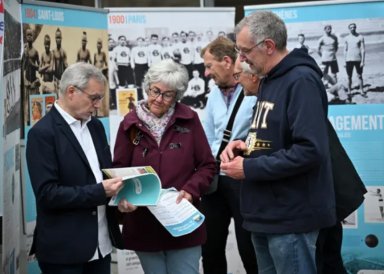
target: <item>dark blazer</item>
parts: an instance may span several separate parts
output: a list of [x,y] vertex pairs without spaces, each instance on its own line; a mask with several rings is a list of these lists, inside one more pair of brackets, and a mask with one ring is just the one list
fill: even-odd
[[[97,183],[87,159],[80,145],[70,127],[54,106],[50,112],[31,128],[28,134],[26,153],[27,164],[32,186],[36,199],[37,215],[33,249],[38,260],[45,263],[68,264],[87,262],[94,255],[98,242],[98,229],[97,206],[106,205],[108,201],[102,184]],[[100,168],[106,168],[111,167],[111,156],[103,125],[98,119],[92,118],[88,125],[98,157]],[[122,242],[116,216],[116,208],[107,207],[107,216],[109,232],[113,246],[122,249]]]

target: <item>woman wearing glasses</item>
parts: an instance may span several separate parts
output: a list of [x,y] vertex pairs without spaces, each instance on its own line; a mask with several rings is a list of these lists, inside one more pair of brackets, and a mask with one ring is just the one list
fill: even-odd
[[[126,115],[120,125],[117,135],[114,151],[114,167],[143,166],[150,165],[157,171],[162,183],[162,188],[175,188],[180,192],[176,200],[186,199],[192,203],[198,208],[201,194],[208,189],[209,184],[215,171],[215,163],[201,124],[197,114],[187,106],[178,102],[187,88],[188,82],[188,73],[184,66],[169,59],[157,63],[150,67],[144,78],[143,87],[149,98],[138,102],[136,109]],[[136,251],[145,273],[173,274],[180,273],[199,273],[199,261],[201,254],[201,245],[205,242],[206,236],[204,224],[191,233],[184,236],[174,237],[159,223],[146,207],[136,207],[124,199],[117,208],[123,213],[123,233],[125,248]]]

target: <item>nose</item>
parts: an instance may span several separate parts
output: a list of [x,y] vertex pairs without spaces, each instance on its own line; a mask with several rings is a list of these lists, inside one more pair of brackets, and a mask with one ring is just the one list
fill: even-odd
[[160,93],[156,98],[155,101],[160,102],[164,101],[163,100],[163,94]]
[[207,68],[205,68],[204,75],[207,79],[210,75],[211,74],[209,69]]
[[239,57],[241,62],[243,62],[247,61],[247,60],[246,56],[241,53],[240,52]]

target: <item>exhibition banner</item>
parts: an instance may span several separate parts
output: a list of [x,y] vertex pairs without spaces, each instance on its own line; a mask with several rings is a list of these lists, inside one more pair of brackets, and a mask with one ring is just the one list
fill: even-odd
[[[182,64],[187,68],[190,79],[189,89],[181,101],[189,105],[199,113],[206,105],[206,97],[209,91],[208,80],[204,74],[204,67],[203,60],[200,55],[200,50],[216,37],[220,35],[224,36],[233,32],[235,12],[234,8],[172,8],[138,9],[110,8],[108,18],[110,62],[115,62],[118,73],[114,85],[117,90],[131,88],[137,88],[136,101],[142,99],[146,96],[142,89],[142,82],[145,73],[151,65],[161,60],[170,58]],[[118,106],[119,101],[113,103]]]
[[[3,0],[0,0],[0,64],[2,64],[3,60],[3,48],[4,28],[4,13]],[[3,186],[0,182],[0,218],[2,218],[3,212]],[[3,155],[3,129],[1,126],[0,131],[0,155]],[[0,85],[0,104],[3,105],[4,101],[4,94],[3,87],[4,86]],[[4,108],[0,108],[0,124],[2,125],[4,122]],[[0,157],[0,174],[3,174],[3,159],[4,158]],[[3,82],[3,67],[4,66],[0,65],[0,74],[1,82]]]
[[211,81],[205,77],[203,60],[200,55],[201,49],[218,36],[224,36],[233,33],[235,12],[235,8],[128,8],[109,8],[108,21],[109,45],[109,78],[111,110],[110,118],[111,134],[111,147],[113,147],[118,124],[124,115],[134,108],[138,101],[146,97],[142,89],[142,83],[144,75],[150,66],[160,60],[170,58],[185,65],[190,77],[189,87],[181,101],[190,106],[202,117],[202,112],[205,107]]
[[[86,62],[94,65],[102,70],[106,77],[108,77],[108,54],[105,48],[108,42],[107,19],[107,10],[70,5],[33,1],[24,1],[21,7],[23,48],[21,74],[22,87],[21,85],[22,101],[20,108],[22,113],[24,143],[27,144],[27,134],[29,129],[50,110],[55,101],[58,97],[61,75],[68,66],[76,62]],[[32,236],[35,225],[36,213],[35,199],[31,185],[24,157],[23,158],[23,175],[25,191],[25,231],[27,238],[27,251],[32,243]],[[108,93],[107,93],[99,110],[93,114],[101,119],[108,133],[109,129],[108,120],[109,110]],[[30,260],[28,267],[28,274],[40,273],[37,264],[34,260]],[[23,152],[26,148],[22,146]]]
[[[22,5],[23,35],[24,45],[22,63],[22,83],[23,105],[22,107],[24,126],[29,127],[32,119],[31,113],[35,112],[37,116],[40,108],[31,105],[30,95],[36,95],[49,94],[58,95],[59,83],[63,72],[69,65],[78,62],[85,62],[93,64],[101,69],[108,77],[108,72],[107,53],[105,48],[108,42],[107,25],[107,17],[106,10],[80,7],[80,6],[45,4],[34,1],[26,2]],[[109,112],[108,101],[109,96],[106,96],[101,107],[95,115],[99,117],[107,117]]]
[[329,106],[329,118],[337,132],[343,145],[354,164],[368,191],[363,204],[342,222],[344,230],[342,256],[348,273],[371,274],[383,273],[384,267],[384,204],[383,200],[384,182],[384,81],[383,73],[384,53],[384,1],[318,1],[284,4],[245,6],[245,12],[246,16],[257,10],[271,10],[281,17],[286,23],[288,32],[288,48],[306,48],[311,56],[316,60],[323,72],[323,81],[327,91]]
[[[109,42],[109,64],[111,104],[110,119],[111,132],[110,145],[113,151],[118,126],[124,115],[131,111],[139,101],[147,97],[142,85],[144,75],[151,65],[161,60],[170,58],[182,64],[187,68],[190,80],[187,91],[181,101],[189,106],[199,114],[201,119],[207,99],[211,82],[204,75],[204,64],[200,54],[201,49],[218,36],[224,36],[233,33],[235,13],[235,8],[109,8],[108,20]],[[129,273],[135,274],[144,273],[135,252],[127,250],[123,251],[118,250],[117,254],[118,262],[118,272],[122,274]],[[244,272],[237,250],[233,227],[231,226],[227,245],[228,273],[240,273]],[[118,71],[113,75],[114,69]]]
[[21,273],[21,269],[20,260],[22,252],[20,248],[22,242],[20,238],[22,231],[21,225],[23,221],[21,212],[22,202],[20,175],[21,173],[20,158],[21,154],[20,145],[20,113],[19,109],[20,101],[20,75],[21,43],[20,4],[16,1],[2,1],[4,13],[3,36],[2,42],[3,50],[1,75],[2,79],[0,82],[1,89],[2,127],[1,143],[2,147],[0,157],[3,170],[0,175],[3,190],[2,195],[3,218],[2,239],[2,266],[1,273],[10,274],[14,274]]

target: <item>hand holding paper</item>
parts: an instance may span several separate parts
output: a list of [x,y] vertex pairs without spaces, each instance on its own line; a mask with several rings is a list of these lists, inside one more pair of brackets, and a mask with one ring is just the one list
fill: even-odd
[[125,199],[123,199],[119,201],[118,206],[118,210],[121,212],[125,213],[129,213],[135,211],[137,208],[138,207],[130,203]]
[[192,195],[187,192],[183,190],[182,189],[179,193],[179,194],[176,201],[177,204],[181,202],[182,199],[185,199],[192,203],[193,202]]
[[183,199],[178,203],[175,202],[179,196],[179,192],[174,188],[168,189],[163,189],[160,197],[159,203],[155,206],[148,206],[148,208],[151,212],[162,225],[170,232],[172,236],[177,237],[185,235],[190,233],[199,227],[203,223],[205,216],[200,212],[187,200]]
[[107,197],[111,197],[117,194],[123,185],[122,178],[120,177],[115,177],[117,178],[107,179],[102,182],[102,183]]
[[122,199],[126,199],[131,205],[139,206],[156,205],[158,201],[160,195],[161,189],[161,184],[160,179],[154,170],[151,166],[143,166],[139,167],[115,168],[101,170],[110,178],[118,177],[122,177],[123,182],[123,186],[117,194],[113,196],[109,204],[113,206],[117,206]]

